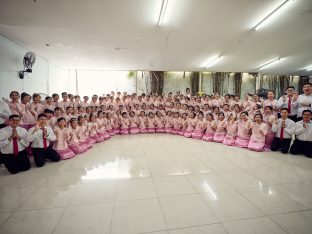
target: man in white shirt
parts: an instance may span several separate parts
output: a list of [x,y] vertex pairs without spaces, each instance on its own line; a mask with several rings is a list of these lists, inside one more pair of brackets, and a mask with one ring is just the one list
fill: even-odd
[[9,118],[9,126],[4,128],[0,129],[0,150],[2,155],[2,159],[4,164],[10,173],[15,174],[21,171],[25,171],[29,170],[30,166],[30,162],[25,148],[28,146],[27,131],[26,129],[19,127],[20,122],[21,118],[17,115],[11,115]]
[[296,122],[298,110],[298,105],[297,100],[298,96],[293,86],[289,86],[286,91],[286,95],[282,95],[278,100],[276,107],[280,109],[285,108],[289,109],[288,110],[288,118]]
[[294,135],[295,127],[295,122],[288,118],[288,108],[282,108],[281,111],[281,118],[276,120],[273,124],[272,127],[272,132],[276,132],[275,138],[274,138],[272,142],[271,149],[272,151],[276,151],[280,150],[284,154],[288,153],[293,133]]
[[10,109],[8,105],[5,101],[1,100],[0,101],[0,129],[6,127],[5,122],[5,121],[11,114],[11,113]]
[[36,126],[29,129],[28,132],[28,140],[33,143],[31,145],[34,157],[35,164],[39,167],[42,167],[45,163],[45,159],[49,159],[52,161],[56,162],[60,160],[60,157],[58,153],[50,146],[50,142],[56,141],[56,137],[51,127],[47,126],[47,116],[44,114],[39,114],[38,119]]
[[298,121],[302,120],[302,114],[304,110],[311,110],[312,112],[312,84],[310,83],[308,83],[303,86],[303,91],[304,93],[298,96],[297,102],[298,104],[298,112],[297,119]]
[[312,158],[312,119],[311,121],[312,115],[312,111],[310,110],[304,110],[302,114],[303,120],[300,121],[296,123],[295,133],[296,137],[290,149],[290,152],[295,155],[298,154],[303,154],[307,157]]

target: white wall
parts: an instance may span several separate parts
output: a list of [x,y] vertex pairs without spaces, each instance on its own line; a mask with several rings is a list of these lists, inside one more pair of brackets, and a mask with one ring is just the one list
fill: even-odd
[[52,92],[60,92],[67,90],[74,92],[75,90],[74,76],[70,70],[60,67],[37,55],[36,56],[36,61],[33,67],[33,73],[25,73],[25,77],[23,80],[18,77],[18,71],[23,70],[23,57],[28,50],[18,45],[12,41],[0,35],[0,97],[8,97],[10,91],[15,90],[19,92],[26,92],[31,94],[35,92],[43,93],[51,95]]

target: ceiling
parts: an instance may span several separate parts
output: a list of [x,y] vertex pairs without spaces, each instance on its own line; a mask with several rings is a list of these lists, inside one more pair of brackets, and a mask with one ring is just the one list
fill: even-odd
[[[304,69],[312,65],[312,0],[292,0],[274,19],[271,23],[256,31],[251,30],[255,25],[280,4],[284,0],[169,0],[163,26],[156,26],[163,0],[35,0],[0,0],[0,34],[35,52],[39,55],[65,67],[76,69],[115,70],[154,70],[177,71],[211,71],[234,72],[260,72],[258,67],[273,59],[281,57],[281,62],[261,71],[262,73],[311,75]],[[215,64],[208,68],[204,67],[205,61],[214,55],[222,55],[221,59]]]

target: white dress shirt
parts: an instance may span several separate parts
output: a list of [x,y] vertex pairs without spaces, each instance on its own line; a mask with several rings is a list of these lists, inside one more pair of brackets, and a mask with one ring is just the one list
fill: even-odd
[[[6,154],[12,154],[14,153],[13,148],[13,140],[10,141],[8,140],[12,135],[13,128],[9,126],[6,127],[1,129],[0,130],[0,147],[1,153]],[[16,129],[17,133],[21,138],[21,140],[19,141],[17,141],[18,146],[18,150],[19,152],[23,150],[28,146],[29,142],[27,138],[27,130],[21,127],[17,127]]]
[[[285,126],[284,131],[283,139],[291,139],[293,134],[294,134],[295,130],[295,122],[288,118],[285,121],[286,128]],[[282,121],[283,121],[281,117],[279,120],[278,118],[278,122],[277,124],[273,123],[272,128],[272,132],[276,132],[276,133],[275,137],[280,138],[281,129]]]
[[[283,108],[288,108],[288,103],[289,99],[288,95],[285,101],[283,100],[283,96],[279,98],[277,103],[276,106],[276,107],[280,109]],[[291,113],[288,114],[291,116],[296,116],[298,112],[298,102],[293,100],[293,98],[290,99],[291,103]]]
[[[297,100],[298,106],[298,113],[297,117],[301,117],[302,116],[302,112],[305,110],[311,110],[312,112],[312,94],[308,95],[303,94],[299,95]],[[305,105],[310,105],[308,106],[303,106]]]
[[310,120],[307,124],[306,122],[307,127],[305,129],[303,126],[304,123],[303,120],[302,121],[296,122],[295,134],[297,139],[301,141],[307,141],[312,142],[312,120]]
[[9,107],[7,103],[2,100],[0,100],[0,124],[4,124],[5,120],[11,115],[11,112]]
[[[34,148],[44,148],[43,137],[43,130],[41,129],[36,130],[38,131],[34,131],[35,129],[35,127],[33,127],[29,129],[27,135],[28,135],[27,139],[31,142],[32,142],[31,147]],[[51,141],[55,141],[56,139],[56,137],[51,127],[47,126],[44,128],[47,129],[47,138],[46,136],[47,142],[47,146],[49,146],[49,142]]]

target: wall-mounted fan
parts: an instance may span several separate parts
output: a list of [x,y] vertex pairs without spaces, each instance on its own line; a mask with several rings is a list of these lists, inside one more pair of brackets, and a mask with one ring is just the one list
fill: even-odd
[[24,57],[23,59],[24,69],[24,70],[19,72],[19,76],[21,80],[22,79],[24,78],[24,74],[25,72],[28,73],[32,73],[32,68],[34,64],[36,59],[36,55],[32,52],[27,52]]

